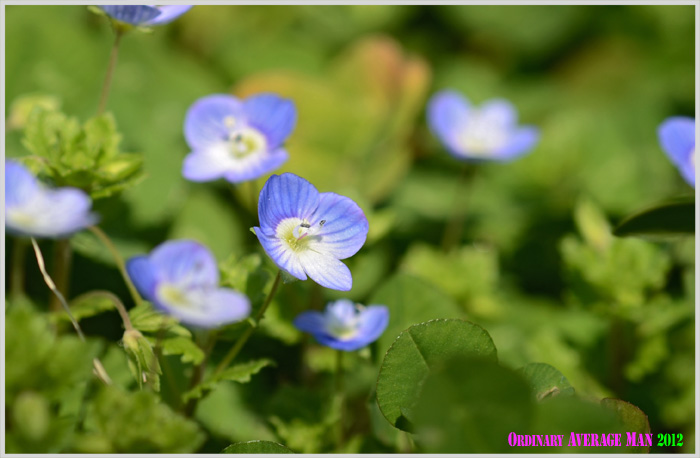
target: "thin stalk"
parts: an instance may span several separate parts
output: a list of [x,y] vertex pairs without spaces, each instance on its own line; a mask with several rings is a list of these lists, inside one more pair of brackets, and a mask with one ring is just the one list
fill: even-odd
[[[46,270],[43,256],[35,239],[31,237],[31,242],[33,246],[39,268],[43,276],[45,283],[58,299],[59,303],[63,307],[69,318],[75,330],[81,341],[85,341],[85,337],[77,321],[71,312],[69,307],[64,297],[58,289],[51,277]],[[93,358],[93,373],[105,383],[109,386],[112,382],[98,358]]]
[[272,300],[279,286],[281,279],[281,271],[278,272],[270,291],[262,306],[254,318],[254,325],[246,329],[246,330],[231,349],[222,360],[216,368],[214,372],[214,376],[219,374],[228,367],[228,366],[238,354],[254,331],[258,326],[263,317],[265,312]]
[[75,298],[72,302],[76,302],[82,299],[86,299],[92,297],[101,297],[110,300],[113,304],[117,310],[123,322],[125,330],[129,331],[134,329],[127,311],[124,305],[118,297],[112,293],[108,291],[103,291],[93,291],[85,293]]
[[114,70],[116,66],[118,55],[119,46],[123,32],[117,28],[115,28],[115,40],[111,50],[110,56],[107,69],[100,96],[97,114],[100,115],[105,111],[107,102],[109,96]]
[[24,295],[26,249],[27,247],[26,239],[22,238],[15,238],[14,248],[11,261],[10,280],[10,297],[14,300]]
[[[53,272],[53,276],[56,288],[60,293],[63,298],[67,295],[70,275],[70,269],[72,257],[72,248],[71,250],[69,239],[60,239],[55,242],[54,249]],[[62,304],[59,301],[58,296],[53,296],[49,302],[49,306],[50,310],[55,311],[60,310]]]
[[[217,338],[218,336],[216,332],[212,332],[208,337],[206,345],[203,345],[203,349],[205,356],[201,363],[195,367],[191,379],[190,378],[189,390],[193,389],[203,381],[204,376],[207,363],[212,352]],[[184,415],[189,418],[194,414],[199,398],[193,398],[188,401],[183,410]]]
[[136,305],[140,305],[142,303],[142,299],[132,282],[126,270],[124,261],[117,249],[106,234],[97,226],[90,226],[88,229],[100,239],[110,252],[115,261],[120,272],[130,293],[130,294]]
[[458,241],[462,232],[466,214],[465,203],[466,205],[467,184],[472,180],[476,168],[465,164],[462,169],[455,188],[455,194],[453,200],[453,207],[450,220],[444,231],[441,244],[442,248],[445,253],[449,252]]

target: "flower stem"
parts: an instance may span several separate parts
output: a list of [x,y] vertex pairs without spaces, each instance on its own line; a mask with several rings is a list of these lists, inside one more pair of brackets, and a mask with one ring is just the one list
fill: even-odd
[[[213,350],[218,334],[216,330],[208,335],[207,342],[202,346],[205,356],[201,363],[195,367],[189,384],[189,390],[194,388],[203,381],[204,376],[207,363]],[[200,398],[193,398],[188,401],[183,410],[183,413],[186,417],[191,418],[195,411],[197,405]]]
[[132,298],[135,304],[139,306],[142,302],[142,299],[132,282],[125,268],[125,262],[114,245],[104,231],[103,231],[97,226],[90,226],[88,229],[100,239],[110,252],[126,284]]
[[25,269],[26,250],[27,246],[26,239],[22,238],[15,238],[14,248],[11,261],[10,282],[10,296],[12,300],[16,300],[20,297],[24,295]]
[[462,169],[455,187],[455,194],[453,200],[453,207],[450,220],[444,231],[441,244],[442,248],[445,253],[449,252],[455,244],[459,241],[462,231],[466,214],[465,207],[467,190],[467,185],[473,178],[476,167],[472,167],[465,163]]
[[[31,237],[31,242],[33,246],[37,261],[38,266],[48,287],[52,291],[67,314],[73,326],[81,341],[85,341],[85,337],[77,321],[71,312],[69,307],[62,293],[59,291],[54,282],[46,270],[43,256],[39,247],[35,239]],[[98,358],[93,358],[93,373],[105,383],[109,386],[112,382]]]
[[119,45],[123,32],[119,28],[115,28],[115,40],[111,50],[108,66],[101,92],[100,97],[97,114],[100,115],[105,111],[107,102],[109,95],[112,79],[118,56]]
[[218,365],[214,372],[214,376],[219,374],[228,367],[228,366],[235,358],[253,332],[258,326],[263,317],[265,312],[272,300],[279,286],[281,279],[281,270],[278,272],[270,291],[263,304],[254,318],[254,325],[246,329],[239,339]]
[[98,290],[99,291],[90,291],[79,296],[71,301],[75,302],[92,297],[100,297],[111,301],[117,310],[123,322],[125,330],[129,331],[134,329],[127,311],[124,305],[118,297],[111,292]]
[[336,452],[340,453],[340,447],[342,446],[344,439],[344,431],[343,424],[345,415],[344,408],[343,358],[344,351],[340,350],[336,350],[336,361],[335,380],[334,401],[337,407],[336,410],[338,413],[338,419],[336,425],[335,437],[336,443]]
[[[68,289],[72,256],[72,250],[68,239],[60,239],[55,242],[54,249],[53,272],[53,277],[55,281],[56,290],[61,293],[61,298],[66,297]],[[60,310],[61,304],[57,294],[50,299],[49,308],[54,311]]]

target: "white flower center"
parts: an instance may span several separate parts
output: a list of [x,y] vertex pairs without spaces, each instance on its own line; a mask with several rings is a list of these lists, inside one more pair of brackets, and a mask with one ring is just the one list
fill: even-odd
[[22,209],[13,208],[6,210],[6,214],[7,220],[11,222],[15,226],[21,228],[31,228],[35,226],[37,222],[36,214],[22,210]]
[[353,338],[357,335],[360,325],[360,314],[359,312],[363,307],[357,304],[351,315],[346,314],[340,315],[328,310],[325,314],[325,320],[326,330],[328,333],[341,340],[348,340]]
[[457,141],[459,145],[466,153],[483,156],[488,156],[506,144],[508,137],[508,133],[504,126],[497,123],[475,110],[474,112],[470,114],[469,120],[463,128],[457,135]]
[[228,152],[233,158],[240,159],[252,154],[264,151],[267,147],[267,142],[264,136],[257,130],[247,126],[241,126],[237,127],[237,123],[234,117],[229,116],[224,119],[224,123],[229,130],[228,139]]
[[307,220],[294,217],[285,219],[279,223],[276,229],[276,237],[281,240],[293,251],[298,252],[307,248],[309,241],[313,239],[324,224],[325,220],[313,226]]
[[193,308],[195,305],[191,294],[174,284],[166,283],[159,285],[156,294],[157,298],[162,302],[169,305],[181,308]]

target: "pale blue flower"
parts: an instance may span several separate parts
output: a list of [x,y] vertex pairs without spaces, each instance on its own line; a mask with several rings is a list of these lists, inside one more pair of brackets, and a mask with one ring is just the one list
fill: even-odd
[[271,176],[265,184],[260,194],[258,208],[260,227],[254,227],[255,233],[267,254],[279,267],[294,277],[304,281],[309,277],[324,287],[345,291],[352,288],[352,276],[347,266],[340,261],[353,255],[360,249],[366,240],[368,229],[368,222],[363,212],[355,202],[348,198],[331,192],[321,193],[308,181],[291,173]]
[[260,94],[241,100],[229,95],[220,94],[205,97],[198,100],[190,107],[186,115],[184,128],[186,140],[192,151],[184,160],[182,172],[186,179],[198,182],[215,180],[221,178],[233,183],[248,181],[260,177],[277,169],[288,160],[288,153],[283,147],[284,142],[294,129],[296,123],[297,113],[293,102],[273,94]]
[[232,289],[219,287],[219,273],[216,260],[207,248],[196,242],[188,240],[166,241],[157,247],[147,256],[138,256],[130,259],[126,266],[129,275],[141,295],[158,309],[165,313],[175,317],[183,323],[200,328],[213,328],[245,319],[250,313],[251,308],[249,300],[246,296]]
[[366,346],[378,339],[388,326],[389,318],[389,311],[387,307],[382,305],[371,305],[366,307],[346,299],[342,299],[328,304],[324,312],[314,311],[307,311],[300,314],[294,319],[294,325],[301,331],[309,332],[321,344],[338,350],[353,351]]
[[98,7],[104,11],[107,15],[116,20],[136,26],[147,26],[162,25],[172,21],[192,8],[192,5],[167,5],[163,6],[143,5],[102,5]]
[[97,215],[91,212],[92,201],[88,195],[80,189],[68,187],[52,189],[45,186],[36,179],[30,172],[19,163],[12,161],[5,161],[5,226],[8,231],[20,235],[42,238],[64,238],[97,222]]
[[508,101],[500,99],[488,101],[478,108],[471,105],[466,97],[456,91],[446,90],[434,95],[429,102],[427,115],[429,126],[434,134],[452,155],[458,159],[468,161],[510,161],[530,151],[539,140],[539,130],[531,126],[517,126],[517,111]]
[[695,118],[675,116],[667,119],[658,127],[658,136],[662,147],[671,160],[676,166],[685,180],[692,186],[695,187]]

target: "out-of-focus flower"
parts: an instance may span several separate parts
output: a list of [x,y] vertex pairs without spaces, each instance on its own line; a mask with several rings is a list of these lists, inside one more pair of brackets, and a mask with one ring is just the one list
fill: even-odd
[[466,97],[456,91],[446,90],[434,95],[429,102],[427,115],[430,128],[434,134],[454,157],[461,160],[472,161],[508,161],[520,156],[531,150],[539,139],[539,130],[531,126],[517,126],[517,111],[508,101],[499,99],[488,101],[478,108],[471,105]]
[[127,263],[127,271],[134,284],[143,297],[154,304],[156,308],[179,319],[182,323],[201,328],[211,328],[242,320],[248,316],[251,309],[249,299],[244,295],[232,289],[219,287],[219,271],[214,257],[207,248],[196,242],[188,240],[166,241],[157,247],[147,256],[138,256],[130,259]]
[[695,188],[695,118],[677,116],[666,119],[658,128],[658,135],[661,146],[669,157],[679,170],[684,179]]
[[98,7],[104,11],[107,15],[116,20],[135,26],[147,26],[162,25],[172,21],[192,8],[192,5],[167,5],[163,6],[141,5],[102,5]]
[[186,179],[199,182],[223,178],[233,183],[248,181],[257,178],[273,171],[287,161],[289,155],[282,145],[296,125],[297,112],[293,102],[273,94],[260,94],[241,100],[229,95],[210,95],[198,100],[188,109],[184,126],[186,140],[192,151],[184,160],[182,172]]
[[21,235],[43,238],[63,238],[94,224],[98,220],[97,215],[90,211],[92,202],[89,196],[80,189],[68,187],[52,189],[45,186],[41,183],[22,165],[13,161],[5,161],[5,225],[8,231]]
[[348,198],[331,192],[321,193],[308,181],[291,173],[271,176],[265,184],[260,194],[258,208],[260,227],[252,228],[267,254],[281,269],[301,280],[306,280],[308,276],[322,286],[333,289],[346,291],[352,288],[352,276],[347,266],[340,261],[355,254],[365,243],[368,231],[368,222],[363,212],[355,202]]
[[311,333],[320,344],[339,350],[353,351],[364,347],[378,339],[387,327],[389,319],[389,312],[387,307],[382,305],[371,305],[366,307],[346,299],[342,299],[337,301],[329,303],[323,313],[318,311],[307,311],[300,314],[294,319],[294,324],[299,330]]

